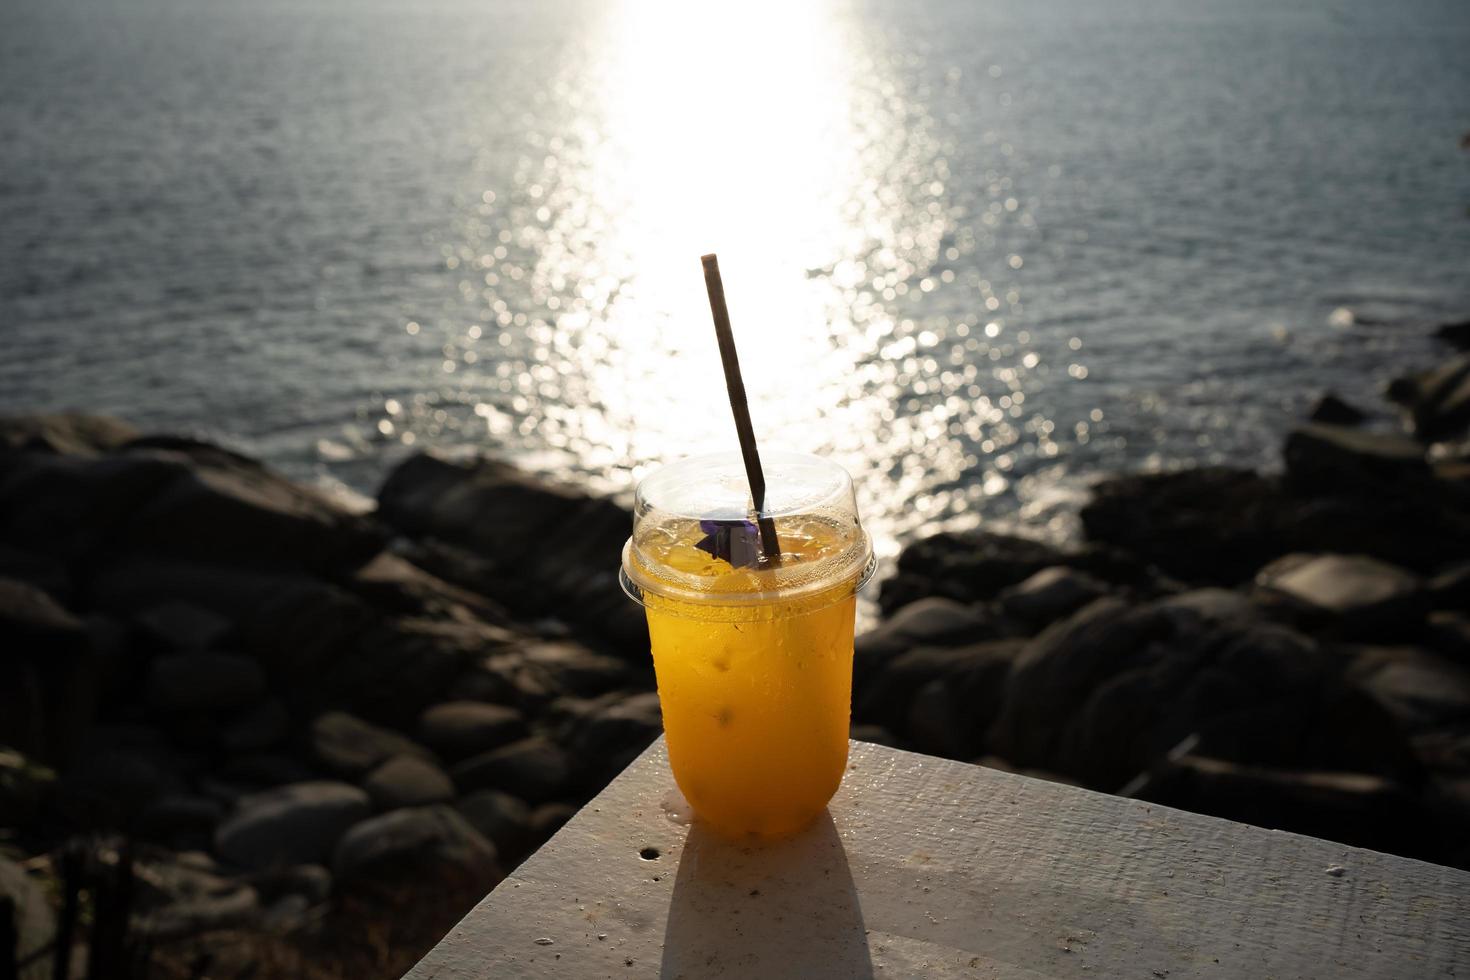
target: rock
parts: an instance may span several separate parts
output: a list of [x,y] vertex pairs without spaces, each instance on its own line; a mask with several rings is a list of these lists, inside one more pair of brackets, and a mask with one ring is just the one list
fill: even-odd
[[1340,679],[1340,661],[1297,632],[1273,623],[1216,621],[1161,602],[1132,607],[1117,599],[1104,597],[1052,626],[1027,643],[1007,678],[1003,705],[985,740],[988,750],[1017,766],[1053,771],[1112,792],[1153,767],[1191,734],[1199,738],[1199,752],[1240,764],[1285,768],[1361,771],[1396,779],[1414,777],[1416,764],[1402,733],[1382,708]]
[[1433,650],[1448,659],[1465,666],[1470,666],[1470,616],[1454,612],[1438,611],[1429,614],[1425,634],[1426,642]]
[[[621,592],[616,576],[621,550],[631,527],[631,514],[613,502],[531,477],[504,463],[486,459],[460,463],[427,453],[407,460],[390,475],[379,494],[379,514],[384,520],[411,535],[449,541],[486,559],[477,590],[504,597],[511,606],[536,614],[554,612],[597,627],[617,645],[639,655],[646,649],[646,629]],[[433,563],[422,566],[462,585],[468,583]]]
[[[1132,550],[1137,556],[1189,581],[1231,583],[1247,579],[1265,562],[1279,553],[1280,541],[1271,522],[1277,489],[1266,479],[1248,471],[1219,468],[1203,468],[1170,473],[1120,477],[1102,481],[1093,487],[1093,498],[1079,513],[1088,537]],[[1222,521],[1222,512],[1233,516]]]
[[405,881],[429,883],[437,890],[448,886],[484,892],[502,877],[495,848],[452,808],[440,805],[396,810],[361,822],[344,836],[335,849],[332,866],[337,879],[349,888],[394,887]]
[[146,686],[146,696],[149,706],[160,711],[214,712],[239,708],[256,700],[265,693],[265,678],[258,664],[250,659],[230,654],[202,652],[155,658],[150,668]]
[[313,580],[302,574],[262,570],[147,555],[132,555],[116,560],[101,559],[89,564],[84,587],[85,597],[92,608],[130,617],[138,610],[178,601],[207,610],[235,623],[246,631],[263,625],[274,628],[278,618],[269,604],[283,594],[292,595],[313,587]]
[[56,779],[54,771],[27,758],[21,752],[0,745],[0,827],[22,827],[30,825],[39,816],[43,804],[54,790]]
[[1141,559],[1191,584],[1234,585],[1251,580],[1258,569],[1283,554],[1294,551],[1354,551],[1422,572],[1470,554],[1470,517],[1447,504],[1439,491],[1408,480],[1401,486],[1339,484],[1316,491],[1291,491],[1276,480],[1243,470],[1205,468],[1125,477],[1101,481],[1080,514],[1087,534],[1093,539],[1131,550]]
[[357,567],[381,550],[386,539],[379,527],[346,511],[315,490],[294,483],[253,460],[205,443],[175,439],[134,442],[127,451],[128,456],[154,460],[177,469],[177,476],[139,508],[128,523],[121,542],[137,550],[215,562],[226,556],[231,564],[322,570]]
[[1237,592],[1220,588],[1201,588],[1162,598],[1154,604],[1154,608],[1166,615],[1186,617],[1193,621],[1245,624],[1262,619],[1262,610],[1247,597]]
[[65,563],[53,556],[35,553],[0,542],[0,580],[18,581],[37,588],[63,605],[72,601],[74,592],[72,577]]
[[1001,606],[1010,615],[1029,623],[1043,625],[1070,613],[1107,593],[1108,585],[1089,575],[1064,566],[1053,566],[1037,572],[1023,581],[1002,591],[999,595]]
[[[923,750],[963,759],[978,754],[985,732],[999,710],[1012,662],[1024,646],[1021,640],[993,640],[961,647],[915,647],[890,660],[880,672],[861,686],[854,698],[854,717],[865,723],[877,723],[913,740]],[[928,690],[921,701],[917,695]]]
[[566,753],[556,744],[541,736],[532,736],[495,750],[466,759],[452,768],[451,775],[460,792],[470,792],[480,789],[499,789],[532,802],[541,802],[553,798],[563,791],[568,780],[570,765]]
[[522,672],[531,674],[541,687],[556,694],[592,695],[625,687],[631,678],[628,664],[616,658],[595,653],[576,643],[568,641],[543,641],[526,644],[522,649]]
[[461,797],[454,806],[472,827],[495,845],[500,855],[508,862],[516,862],[530,850],[534,843],[531,825],[532,810],[525,802],[509,794],[494,790],[480,790]]
[[288,895],[304,897],[311,906],[323,902],[330,896],[332,884],[332,873],[324,866],[316,864],[303,864],[269,868],[249,876],[248,881],[255,889],[263,901],[273,902]]
[[53,556],[68,561],[92,560],[115,543],[124,533],[131,518],[162,492],[163,488],[187,472],[182,466],[149,457],[111,456],[96,458],[26,454],[10,458],[0,470],[0,539],[31,552]]
[[650,691],[619,698],[593,710],[578,723],[568,745],[575,763],[577,781],[589,789],[599,789],[625,768],[662,732],[661,709],[657,693]]
[[301,761],[291,756],[275,754],[252,754],[233,757],[222,765],[209,770],[214,779],[236,791],[229,795],[229,803],[242,796],[262,790],[291,783],[310,782],[319,775]]
[[347,655],[341,655],[315,679],[315,693],[322,702],[344,706],[363,717],[399,728],[413,728],[426,708],[449,699],[449,687],[499,641],[494,636],[498,631],[481,623],[425,619],[398,619],[378,625],[364,633]]
[[1360,649],[1355,657],[1349,676],[1411,731],[1419,731],[1470,720],[1470,671],[1430,652],[1410,647],[1369,647]]
[[381,549],[383,535],[373,524],[339,509],[314,491],[295,485],[257,463],[224,450],[184,439],[135,439],[108,456],[23,454],[9,458],[0,483],[0,536],[22,546],[76,560],[106,550],[122,550],[228,563],[323,570],[355,566]]
[[955,600],[938,597],[928,597],[914,601],[890,613],[878,627],[858,637],[855,645],[859,659],[874,665],[915,645],[955,645],[995,637],[995,631],[988,619],[980,612]]
[[1388,390],[1389,397],[1409,409],[1413,420],[1416,436],[1423,441],[1436,441],[1456,437],[1470,425],[1470,354],[1463,354],[1450,359],[1430,370],[1400,378],[1391,383]]
[[577,808],[568,804],[558,803],[549,803],[536,808],[531,816],[531,831],[535,840],[544,843],[576,815]]
[[271,748],[283,742],[289,733],[290,719],[285,705],[277,699],[271,698],[247,709],[229,721],[222,730],[220,740],[224,747],[233,752],[246,752]]
[[134,927],[140,935],[156,941],[181,938],[202,932],[247,926],[257,919],[260,911],[257,893],[248,884],[180,861],[139,860],[134,863],[135,887],[138,897]]
[[184,652],[200,652],[212,647],[230,631],[232,624],[230,620],[210,610],[189,602],[173,600],[154,605],[136,616],[134,620],[148,636],[169,650]]
[[281,934],[287,934],[301,929],[306,923],[307,914],[310,910],[312,904],[306,896],[291,894],[283,896],[271,903],[262,910],[261,925],[265,931]]
[[1418,849],[1416,839],[1425,817],[1419,804],[1397,783],[1381,777],[1362,773],[1294,771],[1240,765],[1215,759],[1187,755],[1175,761],[1139,795],[1147,801],[1265,827],[1329,839],[1356,846],[1413,853]]
[[1310,411],[1308,418],[1313,422],[1339,426],[1358,426],[1368,419],[1366,413],[1345,401],[1334,393],[1328,392],[1318,399]]
[[161,797],[148,805],[140,812],[133,830],[138,837],[181,850],[205,850],[210,846],[216,826],[224,817],[225,809],[222,803],[211,798],[177,793]]
[[[348,588],[375,608],[402,615],[453,618],[466,614],[486,623],[504,624],[510,621],[505,611],[484,595],[452,584],[426,571],[399,555],[384,550],[355,572],[348,582]],[[503,643],[510,644],[516,637],[508,630],[503,633]]]
[[886,615],[925,596],[940,596],[964,603],[990,598],[1002,588],[1023,580],[1043,568],[1063,563],[1061,553],[1048,545],[1025,538],[982,532],[967,534],[944,533],[925,538],[906,547],[899,556],[897,576],[883,582],[879,598],[881,608]]
[[85,731],[95,713],[101,674],[86,625],[37,587],[20,581],[0,579],[0,686],[0,743],[47,761],[68,756],[78,736]]
[[1366,556],[1329,554],[1325,555],[1288,555],[1265,567],[1257,576],[1257,584],[1268,597],[1279,597],[1310,615],[1328,617],[1350,629],[1361,630],[1387,625],[1410,629],[1423,614],[1425,604],[1421,580],[1410,572]]
[[333,711],[319,716],[312,723],[310,733],[312,755],[316,762],[330,772],[348,778],[360,778],[392,757],[402,755],[415,756],[432,762],[432,757],[429,752],[406,737],[390,730],[373,725],[345,712]]
[[423,742],[446,759],[455,761],[500,747],[526,734],[525,720],[519,711],[505,706],[471,701],[452,701],[431,707],[421,715],[418,731]]
[[1308,424],[1293,431],[1286,440],[1284,457],[1289,485],[1297,489],[1334,491],[1343,485],[1401,484],[1405,481],[1427,481],[1430,475],[1423,448],[1412,440],[1398,435],[1365,431],[1336,425]]
[[1470,562],[1462,562],[1438,570],[1427,584],[1433,608],[1451,610],[1462,610],[1470,608]]
[[[522,693],[513,679],[502,672],[502,657],[491,656],[469,666],[451,682],[446,694],[451,701],[482,702],[505,706],[522,703]],[[510,662],[512,673],[519,662],[518,658],[513,658]]]
[[245,868],[260,870],[279,864],[323,863],[349,828],[370,815],[371,807],[367,794],[356,787],[341,783],[319,781],[289,785],[246,797],[235,811],[218,829],[215,836],[216,849],[223,858]]
[[47,950],[55,938],[56,921],[45,893],[39,884],[29,878],[21,867],[4,857],[0,857],[0,906],[8,900],[13,910],[11,916],[14,931],[16,962],[27,964],[12,975],[18,980],[48,980],[52,977],[53,957]]
[[386,810],[448,802],[454,798],[454,787],[448,776],[437,766],[417,756],[401,755],[390,758],[367,775],[362,784],[377,809]]
[[184,771],[187,764],[160,734],[151,732],[147,738],[122,740],[109,730],[99,730],[63,773],[58,788],[58,799],[64,813],[82,826],[101,827],[127,825],[136,814],[159,798],[185,792]]
[[1452,346],[1462,350],[1470,350],[1470,320],[1448,323],[1439,326],[1435,331],[1435,336],[1447,342]]
[[0,452],[35,452],[62,455],[96,456],[117,450],[140,435],[138,431],[123,421],[106,416],[72,412],[17,416],[0,416]]

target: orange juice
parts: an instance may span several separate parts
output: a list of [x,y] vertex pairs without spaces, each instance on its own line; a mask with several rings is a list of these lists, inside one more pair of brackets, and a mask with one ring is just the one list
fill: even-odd
[[[777,837],[797,831],[821,812],[839,786],[847,759],[856,592],[870,570],[870,548],[853,515],[845,520],[840,507],[775,517],[782,553],[780,563],[762,562],[739,567],[698,547],[705,531],[694,517],[646,511],[625,553],[624,571],[645,606],[670,761],[676,781],[697,815],[725,836]],[[850,500],[850,482],[841,481]]]

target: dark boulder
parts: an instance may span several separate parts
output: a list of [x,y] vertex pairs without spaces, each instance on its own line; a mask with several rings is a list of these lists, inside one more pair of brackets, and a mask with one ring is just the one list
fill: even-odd
[[625,696],[619,694],[611,696],[608,703],[598,705],[576,722],[568,744],[574,769],[574,779],[590,792],[599,789],[624,769],[662,732],[661,709],[657,693],[649,691]]
[[175,448],[151,448],[135,443],[126,455],[176,467],[180,474],[133,514],[120,542],[136,550],[214,562],[226,557],[233,563],[325,571],[356,567],[380,551],[386,540],[382,530],[313,490],[288,480],[253,460],[210,445],[193,443]]
[[178,600],[168,600],[145,609],[132,618],[146,637],[165,650],[184,652],[202,651],[213,647],[229,633],[233,625],[231,620],[208,609],[190,602]]
[[1201,468],[1169,473],[1128,476],[1102,481],[1081,513],[1083,527],[1090,538],[1133,551],[1138,557],[1189,583],[1234,585],[1251,580],[1257,570],[1284,553],[1295,551],[1357,552],[1423,572],[1470,554],[1470,512],[1453,505],[1436,486],[1408,480],[1390,485],[1364,486],[1339,481],[1319,491],[1296,492],[1275,479],[1244,470]]
[[251,885],[221,873],[212,864],[180,857],[171,859],[150,857],[133,864],[138,907],[134,925],[140,935],[155,941],[178,939],[207,931],[247,927],[256,921],[260,912],[258,895]]
[[1341,426],[1357,426],[1368,420],[1366,413],[1342,399],[1334,393],[1328,392],[1318,399],[1310,411],[1308,417],[1313,422]]
[[1453,438],[1461,434],[1470,424],[1470,354],[1462,354],[1426,371],[1400,378],[1391,383],[1388,390],[1389,397],[1405,407],[1411,413],[1416,437],[1427,442]]
[[1348,772],[1296,771],[1244,765],[1207,757],[1185,756],[1174,761],[1152,779],[1139,796],[1147,801],[1269,828],[1294,832],[1362,847],[1428,856],[1435,852],[1437,842],[1425,840],[1425,814],[1421,803],[1400,784],[1377,775]]
[[1086,573],[1064,566],[1054,566],[1037,572],[1023,581],[1002,591],[999,596],[1000,605],[1009,616],[1034,625],[1044,625],[1070,613],[1109,592],[1107,584]]
[[1388,631],[1402,635],[1416,630],[1428,608],[1422,581],[1417,575],[1393,565],[1362,555],[1327,554],[1323,555],[1295,554],[1273,561],[1255,577],[1263,599],[1284,605],[1306,622],[1331,626],[1353,635],[1365,631]]
[[64,816],[84,827],[127,827],[137,814],[160,798],[187,792],[186,781],[198,768],[198,760],[179,751],[160,731],[142,726],[100,726],[91,732],[62,770],[56,798]]
[[166,603],[184,603],[206,610],[242,628],[262,626],[274,629],[276,616],[270,605],[284,595],[294,595],[311,588],[326,588],[305,575],[189,561],[160,556],[136,555],[89,564],[80,576],[79,591],[87,607],[131,618],[140,612]]
[[389,759],[370,772],[364,779],[362,785],[377,809],[382,811],[448,802],[454,798],[454,787],[449,777],[436,765],[420,757],[411,755],[399,755]]
[[1366,431],[1337,425],[1309,424],[1294,430],[1287,438],[1283,453],[1289,487],[1299,491],[1334,493],[1344,487],[1396,486],[1408,482],[1426,482],[1431,475],[1422,446],[1410,439],[1396,434]]
[[345,712],[333,711],[318,716],[312,723],[310,731],[310,748],[313,759],[325,770],[345,778],[358,779],[395,756],[408,755],[432,761],[432,754],[407,737],[396,732],[370,723]]
[[865,667],[875,667],[886,659],[916,645],[953,645],[995,638],[998,634],[993,622],[981,610],[947,598],[932,596],[919,599],[890,612],[877,627],[859,636],[855,642],[856,656]]
[[1041,542],[1019,537],[985,532],[943,533],[922,539],[905,547],[899,556],[896,575],[881,584],[879,602],[885,615],[928,595],[947,598],[963,604],[990,599],[1003,588],[1021,581],[1046,567],[1064,563],[1064,556],[1059,550]]
[[215,712],[239,708],[257,701],[265,692],[265,678],[258,664],[249,658],[224,653],[201,652],[159,657],[152,662],[146,684],[146,700],[150,707],[159,712]]
[[413,618],[377,623],[358,637],[357,642],[345,655],[339,654],[317,674],[311,692],[320,704],[340,705],[373,721],[403,729],[412,729],[428,706],[448,700],[453,682],[500,643],[500,630],[472,621]]
[[161,797],[147,805],[139,814],[133,832],[140,838],[180,850],[206,851],[212,846],[214,831],[225,815],[225,805],[214,798],[181,793]]
[[430,707],[421,716],[418,729],[423,743],[451,762],[498,748],[525,735],[527,730],[524,716],[514,708],[475,701],[452,701]]
[[215,849],[224,859],[242,867],[259,870],[282,864],[324,863],[348,829],[370,815],[371,808],[367,794],[357,787],[335,782],[308,782],[281,787],[244,798],[234,813],[219,826],[215,836]]
[[438,805],[395,810],[363,821],[347,832],[335,848],[331,865],[337,881],[348,889],[391,892],[407,885],[438,890],[486,892],[502,878],[495,847],[451,807]]
[[548,803],[538,807],[533,811],[531,819],[531,833],[538,846],[548,840],[577,814],[577,808],[569,804],[561,803]]
[[125,422],[112,417],[72,412],[17,416],[0,416],[0,453],[29,452],[63,455],[96,456],[117,450],[140,435],[138,431]]
[[1470,561],[1463,561],[1437,570],[1427,584],[1428,589],[1433,607],[1437,609],[1458,610],[1470,609]]
[[1114,792],[1192,735],[1200,738],[1200,751],[1241,764],[1364,771],[1395,778],[1412,776],[1415,768],[1411,752],[1390,716],[1342,680],[1339,662],[1312,641],[1278,624],[1219,621],[1165,601],[1130,607],[1117,599],[1100,599],[1031,639],[1014,665],[1007,681],[1004,704],[988,735],[989,750],[1016,765],[1054,771]]
[[1435,336],[1460,350],[1470,350],[1470,320],[1442,324],[1435,331]]
[[451,776],[462,794],[481,789],[498,789],[535,803],[555,798],[566,790],[571,767],[570,761],[565,751],[553,742],[541,736],[532,736],[501,748],[466,759],[451,769]]
[[[509,621],[508,614],[496,603],[482,594],[446,581],[426,571],[400,555],[384,550],[346,579],[345,586],[376,609],[397,615],[436,618],[472,618],[485,623],[504,624]],[[502,635],[507,645],[515,640],[515,635],[507,630]]]
[[218,563],[326,570],[360,564],[383,546],[382,532],[363,519],[347,513],[314,492],[284,479],[257,463],[215,447],[201,446],[188,451],[144,447],[136,441],[131,448],[103,457],[24,454],[0,473],[0,539],[37,551],[73,559],[93,557],[104,551],[127,551]]
[[[402,463],[389,477],[379,494],[379,513],[383,520],[414,536],[435,538],[469,549],[487,561],[476,570],[477,590],[505,597],[514,608],[539,615],[552,614],[596,627],[631,655],[646,649],[646,631],[636,610],[622,594],[616,578],[622,546],[631,530],[631,515],[614,502],[527,475],[505,463],[488,459],[460,462],[425,453]],[[471,584],[432,562],[423,566],[459,584]]]
[[231,752],[248,752],[272,748],[285,741],[290,732],[290,716],[284,704],[276,698],[270,698],[237,713],[225,722],[220,731],[220,744]]
[[1348,676],[1410,731],[1421,731],[1461,724],[1470,723],[1470,670],[1431,652],[1411,647],[1363,647],[1357,649]]
[[[993,640],[957,647],[920,646],[906,651],[886,662],[855,694],[853,716],[860,723],[880,725],[913,741],[922,750],[962,759],[979,754],[986,730],[1000,709],[1011,664],[1022,648],[1023,640]],[[928,687],[929,691],[921,701],[917,697]],[[930,737],[942,731],[943,737]]]
[[460,798],[454,805],[461,815],[480,833],[495,845],[500,855],[509,865],[520,860],[534,845],[531,823],[532,810],[525,802],[509,794],[494,790],[479,790]]
[[86,624],[37,587],[19,581],[0,579],[0,684],[0,743],[50,762],[65,758],[90,724],[97,709],[104,669]]

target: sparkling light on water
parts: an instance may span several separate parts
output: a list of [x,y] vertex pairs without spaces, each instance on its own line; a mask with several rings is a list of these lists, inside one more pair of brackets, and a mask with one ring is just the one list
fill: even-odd
[[[974,520],[968,502],[1008,491],[1019,453],[1056,455],[1055,423],[1024,406],[1026,377],[1049,370],[1022,332],[1007,332],[1006,317],[1022,309],[1020,241],[1033,222],[1004,173],[992,173],[993,204],[979,215],[981,228],[1016,228],[984,277],[971,260],[976,249],[996,246],[995,232],[977,229],[947,193],[949,160],[922,102],[903,89],[900,59],[853,28],[829,3],[746,5],[735,15],[717,6],[631,1],[610,12],[585,54],[559,78],[552,99],[566,115],[548,120],[516,167],[513,187],[485,187],[445,261],[474,275],[460,287],[490,323],[450,327],[443,366],[472,403],[487,444],[509,445],[537,465],[599,479],[605,489],[622,490],[652,466],[734,441],[698,258],[708,250],[719,253],[758,434],[765,445],[832,455],[852,470],[881,554],[892,555],[899,537],[914,528]],[[434,428],[448,421],[444,408],[424,402],[413,418]]]

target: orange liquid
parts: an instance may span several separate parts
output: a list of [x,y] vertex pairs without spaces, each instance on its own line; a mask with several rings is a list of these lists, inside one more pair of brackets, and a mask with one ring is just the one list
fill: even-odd
[[[852,578],[797,598],[736,607],[648,596],[647,615],[669,756],[677,784],[699,817],[727,836],[778,837],[796,832],[820,813],[837,790],[846,765],[850,714],[855,598]],[[686,537],[663,558],[672,566],[707,577],[711,593],[759,592],[771,587],[763,572],[733,568],[692,548]],[[782,541],[787,563],[828,549],[821,526],[806,525],[798,532],[783,531]]]

